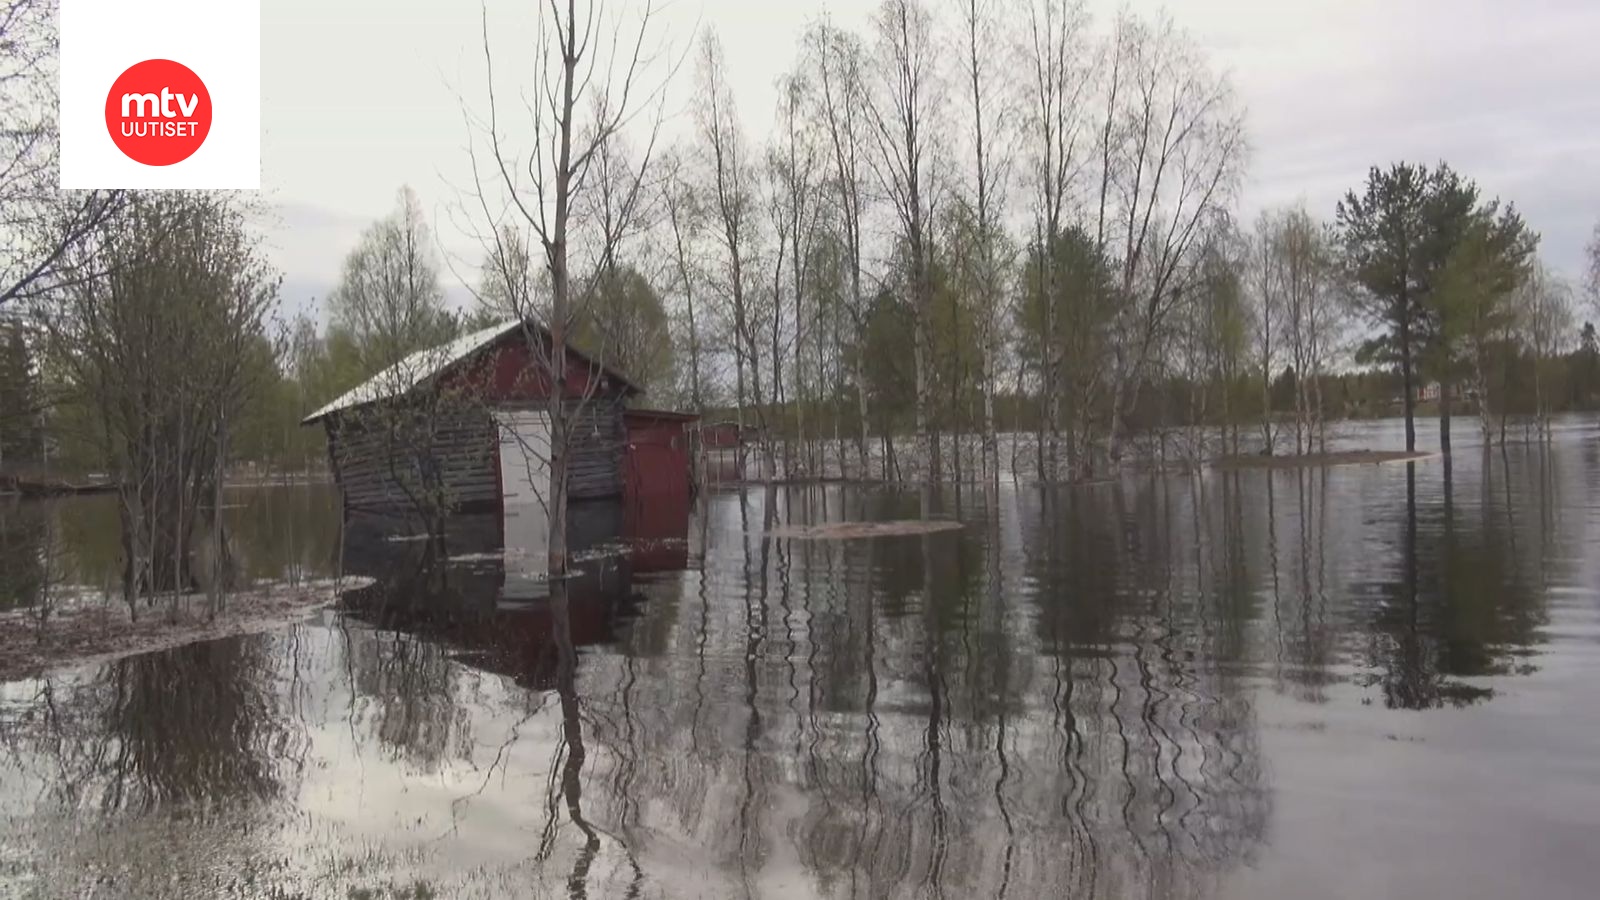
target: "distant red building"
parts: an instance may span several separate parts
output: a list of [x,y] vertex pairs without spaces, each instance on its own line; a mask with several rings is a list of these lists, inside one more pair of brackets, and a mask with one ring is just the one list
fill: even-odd
[[742,425],[732,420],[700,425],[698,433],[698,449],[705,463],[704,469],[706,480],[711,483],[737,481],[744,479],[744,466],[748,447],[758,442],[760,438],[760,430],[752,425]]

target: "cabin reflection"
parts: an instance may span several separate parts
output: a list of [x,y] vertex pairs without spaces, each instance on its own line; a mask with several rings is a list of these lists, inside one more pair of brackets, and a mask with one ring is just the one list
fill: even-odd
[[453,660],[483,671],[509,676],[523,687],[544,691],[557,685],[560,639],[580,648],[613,643],[620,623],[637,612],[640,598],[633,590],[634,574],[680,570],[688,564],[687,542],[689,511],[686,497],[679,503],[630,500],[573,504],[569,510],[568,543],[572,567],[563,580],[566,615],[559,618],[552,599],[545,546],[521,543],[496,514],[451,516],[440,538],[418,535],[406,520],[357,511],[345,517],[343,573],[372,579],[371,583],[341,594],[341,609],[354,619],[382,630],[422,637]]

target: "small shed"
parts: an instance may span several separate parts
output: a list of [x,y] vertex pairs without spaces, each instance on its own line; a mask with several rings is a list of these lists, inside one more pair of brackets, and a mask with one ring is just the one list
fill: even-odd
[[638,499],[668,496],[688,499],[693,491],[691,460],[691,428],[699,419],[693,414],[655,410],[629,409],[624,412],[624,422],[627,439],[624,482],[625,496]]
[[687,564],[687,538],[689,511],[695,489],[692,471],[692,427],[699,419],[692,414],[630,409],[623,414],[628,443],[624,457],[624,534],[631,545],[635,572],[683,570]]
[[[625,401],[643,390],[620,373],[568,345],[561,385],[552,385],[534,350],[549,353],[550,336],[540,325],[511,320],[463,336],[447,344],[414,353],[306,417],[302,424],[323,423],[328,436],[330,463],[347,511],[395,512],[431,505],[458,512],[503,511],[510,543],[514,509],[522,509],[518,524],[530,527],[545,517],[531,514],[530,507],[541,506],[548,487],[548,458],[551,442],[548,407],[552,391],[561,390],[570,418],[568,493],[571,500],[621,497]],[[516,535],[538,547],[540,535]]]

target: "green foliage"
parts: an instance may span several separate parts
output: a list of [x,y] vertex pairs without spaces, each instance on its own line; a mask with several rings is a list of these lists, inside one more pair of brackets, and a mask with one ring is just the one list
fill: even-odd
[[329,298],[330,334],[342,334],[356,358],[355,367],[368,377],[416,352],[450,341],[459,333],[459,320],[445,306],[430,234],[416,196],[407,188],[401,190],[397,211],[368,227],[344,262],[339,285]]
[[862,376],[865,380],[876,426],[887,433],[910,427],[915,401],[915,383],[912,369],[913,339],[912,335],[913,311],[905,298],[885,288],[874,295],[867,310],[865,324],[851,352],[859,355]]
[[1114,277],[1111,264],[1098,250],[1092,235],[1080,226],[1071,226],[1051,241],[1047,257],[1039,242],[1029,245],[1022,273],[1022,302],[1018,313],[1019,353],[1023,360],[1037,369],[1047,363],[1068,364],[1080,369],[1097,364],[1097,355],[1106,351],[1109,326],[1116,313]]
[[645,388],[670,381],[674,362],[674,352],[666,314],[661,297],[642,273],[630,266],[621,266],[597,276],[589,303],[580,310],[572,335],[574,345],[621,372]]
[[[912,428],[917,400],[914,364],[916,312],[910,294],[910,255],[898,252],[892,263],[892,276],[871,299],[860,335],[847,352],[859,356],[874,418],[878,426],[892,431]],[[984,364],[975,305],[981,301],[976,295],[963,292],[948,266],[938,261],[928,271],[933,293],[928,309],[927,386],[930,403],[930,426],[943,429],[971,426],[968,414],[978,403],[978,379]]]
[[1387,170],[1371,168],[1363,194],[1352,191],[1337,205],[1336,217],[1347,271],[1364,293],[1362,309],[1374,322],[1397,331],[1409,328],[1422,317],[1422,302],[1454,250],[1476,202],[1477,189],[1443,164],[1437,169],[1400,163]]
[[[1385,332],[1367,344],[1361,357],[1372,361],[1395,360],[1405,374],[1417,371],[1448,384],[1458,379],[1466,365],[1469,350],[1480,381],[1487,361],[1487,349],[1494,335],[1505,330],[1507,301],[1523,277],[1537,241],[1511,205],[1501,209],[1497,200],[1480,204],[1479,188],[1443,164],[1435,169],[1398,163],[1386,171],[1371,169],[1363,195],[1350,192],[1338,205],[1337,216],[1346,269],[1358,288],[1358,307]],[[1409,449],[1412,444],[1412,395],[1405,397]]]
[[1426,300],[1427,345],[1424,351],[1425,370],[1439,380],[1449,382],[1460,376],[1475,356],[1480,366],[1485,345],[1496,336],[1506,334],[1515,324],[1520,314],[1513,300],[1527,276],[1538,241],[1512,205],[1501,209],[1495,200],[1470,210],[1465,216],[1450,222],[1446,230],[1455,241],[1446,254]]

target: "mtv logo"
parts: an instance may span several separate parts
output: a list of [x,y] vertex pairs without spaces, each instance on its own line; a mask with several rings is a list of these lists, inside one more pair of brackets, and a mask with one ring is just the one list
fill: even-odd
[[260,0],[60,0],[60,187],[67,189],[110,188],[181,189],[258,189],[260,184]]

